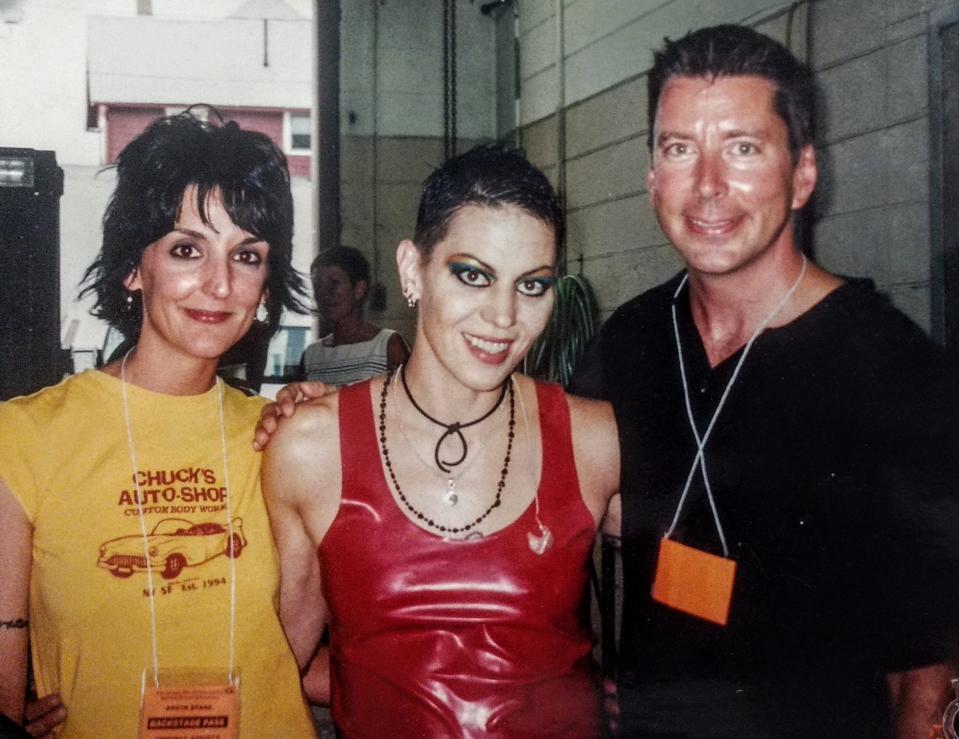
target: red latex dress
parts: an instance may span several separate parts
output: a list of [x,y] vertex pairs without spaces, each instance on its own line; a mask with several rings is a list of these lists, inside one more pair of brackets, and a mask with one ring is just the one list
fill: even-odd
[[595,535],[594,521],[582,500],[574,465],[567,403],[558,385],[537,385],[543,453],[539,493],[540,518],[556,539],[542,556],[531,551],[526,533],[539,534],[532,505],[512,524],[501,531],[474,541],[447,541],[412,524],[396,504],[383,478],[368,382],[340,389],[339,411],[343,480],[342,500],[337,516],[320,546],[324,593],[331,613],[332,713],[341,737],[589,737],[598,735],[598,700],[590,654],[593,642],[584,616],[588,561]]

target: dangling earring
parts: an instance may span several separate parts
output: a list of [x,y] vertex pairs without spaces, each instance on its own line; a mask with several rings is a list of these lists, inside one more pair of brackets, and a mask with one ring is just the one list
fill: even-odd
[[418,303],[417,298],[414,297],[412,289],[407,288],[403,292],[404,296],[406,299],[407,305],[410,309],[414,309]]
[[135,299],[132,291],[127,291],[124,300],[122,308],[122,312],[128,314],[134,312],[134,303]]
[[261,300],[258,306],[256,314],[256,320],[261,323],[266,323],[268,319],[269,315],[266,305],[265,300]]

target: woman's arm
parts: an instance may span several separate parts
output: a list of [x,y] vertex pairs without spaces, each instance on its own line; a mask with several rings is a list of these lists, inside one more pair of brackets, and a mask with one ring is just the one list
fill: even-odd
[[27,667],[28,617],[28,598],[32,551],[32,528],[21,506],[4,483],[0,480],[0,577],[0,711],[19,723],[23,723]]
[[611,499],[618,491],[620,480],[620,459],[617,427],[611,405],[604,401],[589,400],[573,396],[567,396],[569,404],[575,463],[584,501],[593,514],[598,527],[603,520]]
[[282,421],[265,453],[262,473],[263,487],[281,566],[280,615],[282,624],[301,669],[308,666],[320,641],[327,617],[327,607],[322,594],[318,547],[336,513],[340,496],[340,461],[336,396],[302,404],[295,416]]

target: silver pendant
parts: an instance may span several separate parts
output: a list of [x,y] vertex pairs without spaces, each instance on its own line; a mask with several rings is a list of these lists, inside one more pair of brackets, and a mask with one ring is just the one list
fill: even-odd
[[455,480],[449,478],[448,483],[448,488],[443,497],[444,504],[450,507],[455,506],[458,501],[458,495],[455,486]]
[[532,532],[528,532],[527,536],[530,549],[537,555],[542,555],[552,547],[553,541],[553,536],[551,531],[541,523],[537,522],[540,530],[540,535],[536,535]]

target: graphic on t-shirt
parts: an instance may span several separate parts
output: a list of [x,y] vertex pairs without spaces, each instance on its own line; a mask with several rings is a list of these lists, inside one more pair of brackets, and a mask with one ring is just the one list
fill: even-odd
[[[204,522],[194,523],[186,519],[166,518],[157,523],[146,539],[146,551],[149,556],[150,568],[161,573],[165,579],[174,579],[186,568],[202,564],[218,556],[238,557],[247,543],[242,528],[242,518],[236,517],[232,523],[232,537],[228,526],[217,522]],[[147,571],[147,561],[144,550],[144,539],[139,533],[106,541],[100,545],[97,565],[110,571],[114,576],[122,578],[130,577],[135,571]]]

